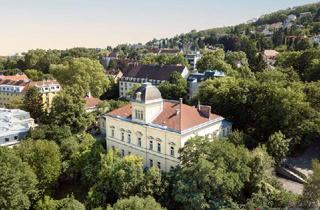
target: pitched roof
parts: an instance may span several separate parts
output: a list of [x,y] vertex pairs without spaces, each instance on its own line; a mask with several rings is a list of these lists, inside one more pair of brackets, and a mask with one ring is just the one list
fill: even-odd
[[101,101],[100,99],[92,97],[87,97],[89,96],[85,97],[85,108],[88,109],[97,107]]
[[8,76],[4,75],[0,75],[0,79],[5,80],[19,81],[20,80],[29,80],[29,78],[24,74],[18,74],[14,75],[10,75]]
[[135,64],[131,64],[125,69],[123,77],[144,78],[146,78],[156,80],[169,80],[170,76],[171,73],[175,71],[182,73],[185,68],[185,66],[177,65],[161,65],[163,66],[157,65],[145,65]]
[[[152,124],[160,126],[166,126],[168,129],[173,130],[180,132],[208,122],[214,120],[221,118],[221,120],[224,119],[220,116],[215,114],[210,113],[209,117],[204,114],[195,107],[187,105],[178,103],[180,102],[168,101],[164,101],[163,107],[163,111],[153,120]],[[108,116],[119,117],[125,118],[131,120],[132,118],[132,108],[131,104],[128,104],[107,114]]]
[[30,80],[18,80],[2,79],[0,77],[0,85],[5,85],[20,86],[25,86],[29,84],[30,82]]

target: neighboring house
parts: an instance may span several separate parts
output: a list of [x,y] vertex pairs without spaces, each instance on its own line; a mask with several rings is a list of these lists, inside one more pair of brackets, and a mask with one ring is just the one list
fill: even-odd
[[35,126],[34,121],[35,120],[31,118],[29,113],[18,109],[8,109],[0,108],[0,146],[12,146],[19,143],[21,139],[23,139],[27,134],[29,130]]
[[312,13],[310,12],[304,12],[299,14],[299,18],[308,17],[312,17]]
[[117,53],[113,52],[112,52],[107,56],[105,56],[101,58],[101,62],[104,67],[104,68],[108,68],[109,66],[111,61],[114,60],[118,59],[118,57]]
[[281,22],[276,22],[278,23],[274,23],[270,25],[265,25],[265,27],[263,31],[261,32],[266,36],[272,36],[274,33],[275,32],[279,30],[283,27],[283,23]]
[[117,69],[118,70],[114,69],[109,69],[111,70],[106,70],[105,73],[106,75],[113,78],[114,82],[114,83],[118,83],[121,78],[122,78],[123,74],[121,70]]
[[197,95],[199,87],[203,81],[214,78],[223,77],[225,76],[224,72],[216,70],[208,70],[203,73],[192,73],[188,76],[187,80],[188,84],[188,97],[191,98]]
[[185,57],[189,64],[191,68],[191,70],[195,70],[196,69],[196,65],[199,60],[200,60],[202,56],[199,51],[198,52],[194,52],[189,54],[186,54]]
[[171,73],[176,72],[180,73],[182,77],[186,79],[189,74],[189,70],[185,66],[177,65],[142,65],[135,63],[136,64],[131,64],[124,70],[123,75],[119,83],[119,97],[127,97],[130,90],[136,85],[141,85],[142,83],[149,82],[156,86],[160,85],[161,83],[169,80]]
[[17,101],[22,100],[28,87],[30,83],[30,80],[26,79],[27,80],[19,80],[19,78],[15,78],[7,79],[9,77],[5,76],[0,78],[0,107],[8,107],[13,101]]
[[162,99],[160,91],[150,83],[145,83],[135,91],[131,99],[131,103],[104,115],[100,120],[100,130],[106,137],[106,144],[108,149],[115,149],[119,151],[122,156],[133,154],[143,157],[143,162],[146,167],[150,167],[155,166],[164,171],[168,171],[179,164],[179,151],[191,137],[199,136],[218,137],[225,137],[231,132],[232,124],[219,115],[211,114],[211,106],[203,106],[193,107],[182,103],[182,99],[179,101],[171,101]]
[[293,25],[293,21],[294,23],[297,19],[297,16],[292,14],[288,16],[286,20],[285,19],[283,26],[284,24],[284,28],[291,28]]
[[263,35],[266,36],[272,36],[273,35],[273,31],[271,30],[270,25],[266,25],[266,26],[262,32]]
[[275,50],[264,50],[262,54],[264,60],[267,64],[270,67],[274,66],[275,62],[276,62],[276,58],[279,53],[280,52],[278,52]]
[[0,77],[0,107],[7,107],[11,102],[16,101],[22,100],[26,93],[29,88],[33,87],[37,88],[42,96],[42,100],[45,110],[50,111],[52,103],[53,97],[61,90],[61,86],[57,81],[53,80],[47,80],[34,82],[28,79],[24,79],[23,80],[24,76],[7,76],[3,77]]
[[15,75],[8,75],[10,76],[2,75],[0,73],[0,80],[11,80],[15,81],[26,80],[26,81],[30,79],[23,73],[19,73]]
[[29,86],[29,87],[33,87],[37,88],[39,92],[42,96],[42,101],[44,108],[49,113],[52,105],[53,98],[58,94],[58,92],[62,89],[60,84],[55,80],[42,80],[44,81],[31,82]]
[[316,35],[312,37],[312,42],[318,45],[319,47],[320,45],[320,34]]
[[97,98],[93,97],[92,97],[90,93],[87,93],[87,94],[85,98],[85,106],[86,112],[90,112],[97,111],[99,107],[99,105],[101,102],[101,100]]
[[162,48],[150,48],[152,49],[147,49],[147,53],[156,54],[154,55],[164,54],[168,54],[177,55],[183,52],[181,51],[183,50],[178,49],[174,49]]

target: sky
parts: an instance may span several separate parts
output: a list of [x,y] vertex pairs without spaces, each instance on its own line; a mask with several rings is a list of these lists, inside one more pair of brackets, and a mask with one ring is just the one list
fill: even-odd
[[194,29],[200,30],[223,26],[235,25],[264,14],[294,6],[317,2],[312,0],[193,0],[0,0],[0,55],[11,55],[33,49],[63,49],[75,47],[86,47],[103,48],[125,43],[144,43],[155,38],[173,37],[178,34],[188,32]]

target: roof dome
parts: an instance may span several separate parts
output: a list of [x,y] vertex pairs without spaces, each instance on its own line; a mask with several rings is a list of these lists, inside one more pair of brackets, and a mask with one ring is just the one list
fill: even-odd
[[133,93],[132,98],[134,101],[145,102],[157,100],[162,100],[161,94],[158,88],[154,86],[150,83],[144,83]]

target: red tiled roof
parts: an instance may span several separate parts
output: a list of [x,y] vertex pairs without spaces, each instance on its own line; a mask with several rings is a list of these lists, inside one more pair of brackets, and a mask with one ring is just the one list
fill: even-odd
[[14,75],[10,75],[8,76],[2,75],[0,75],[0,79],[5,80],[19,81],[22,80],[29,80],[29,78],[24,74],[18,74]]
[[6,85],[21,86],[25,86],[30,83],[30,81],[22,80],[16,80],[4,79],[0,78],[0,85]]
[[[164,126],[170,129],[178,131],[182,131],[202,124],[212,120],[220,118],[220,115],[210,114],[209,118],[205,116],[195,107],[190,106],[176,102],[168,101],[164,101],[163,107],[163,111],[159,115],[152,123],[157,125]],[[107,115],[112,116],[117,116],[129,119],[133,118],[132,117],[132,108],[131,104],[128,104],[107,114]],[[178,112],[177,114],[177,110],[179,110]]]
[[101,101],[100,99],[92,97],[85,97],[85,107],[88,108],[93,108],[98,106],[98,105]]

